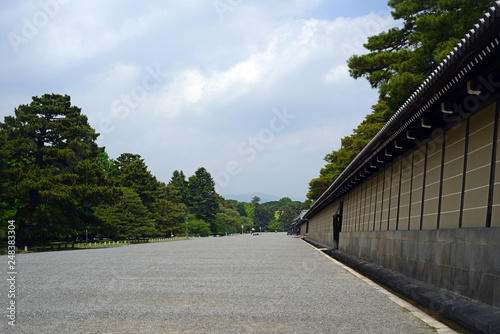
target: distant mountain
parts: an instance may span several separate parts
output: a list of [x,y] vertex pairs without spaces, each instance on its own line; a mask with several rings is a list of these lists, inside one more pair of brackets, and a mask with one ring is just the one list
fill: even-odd
[[251,202],[254,197],[257,196],[261,199],[260,204],[273,201],[277,201],[281,198],[275,197],[277,196],[261,193],[252,193],[248,194],[226,194],[220,195],[226,199],[230,199],[235,200],[239,202]]

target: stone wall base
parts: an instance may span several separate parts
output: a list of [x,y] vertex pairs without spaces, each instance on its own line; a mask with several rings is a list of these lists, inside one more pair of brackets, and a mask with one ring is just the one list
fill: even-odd
[[448,290],[492,306],[500,307],[500,228],[464,228],[456,229],[405,231],[341,232],[340,237],[339,250],[362,260],[370,262],[417,280]]
[[394,290],[416,301],[427,308],[479,333],[500,333],[500,308],[491,306],[468,298],[442,288],[438,288],[433,285],[416,280],[383,267],[360,259],[356,257],[337,250],[330,252],[331,256],[356,270],[375,281],[381,283]]

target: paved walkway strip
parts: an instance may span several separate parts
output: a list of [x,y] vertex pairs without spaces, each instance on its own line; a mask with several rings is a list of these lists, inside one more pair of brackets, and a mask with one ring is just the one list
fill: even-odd
[[[16,301],[17,318],[15,329],[8,326],[6,316],[0,325],[0,332],[5,333],[434,333],[448,333],[447,329],[435,323],[429,325],[409,305],[402,304],[384,290],[351,272],[348,268],[326,256],[301,240],[282,233],[268,233],[257,236],[246,235],[216,238],[203,238],[183,241],[134,245],[114,248],[29,254],[19,254],[16,258],[18,267]],[[1,300],[6,311],[8,283],[3,279],[0,284],[3,293]]]
[[[419,309],[398,296],[391,293],[370,279],[359,273],[355,270],[347,266],[333,258],[323,253],[325,257],[343,268],[348,271],[356,277],[362,280],[367,284],[371,286],[375,289],[380,291],[380,293],[385,294],[392,301],[400,306],[425,323],[430,327],[435,329],[437,333],[443,334],[447,334],[456,333],[456,331]],[[322,251],[327,249],[322,249],[316,248],[317,251]],[[311,245],[311,247],[315,247]]]

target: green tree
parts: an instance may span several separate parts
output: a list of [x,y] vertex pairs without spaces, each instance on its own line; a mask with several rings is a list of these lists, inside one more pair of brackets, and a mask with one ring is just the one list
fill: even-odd
[[7,116],[0,125],[4,143],[1,148],[4,164],[2,174],[4,193],[2,197],[3,206],[9,208],[0,215],[17,221],[17,241],[20,246],[39,238],[63,236],[74,235],[82,231],[89,222],[95,222],[86,212],[82,205],[86,203],[98,204],[117,193],[109,186],[104,167],[98,156],[105,150],[97,146],[96,141],[98,135],[88,123],[87,117],[82,114],[80,108],[71,105],[70,97],[52,94],[47,94],[40,97],[34,97],[29,105],[22,105],[15,109],[15,116]]
[[111,159],[107,153],[103,151],[98,154],[98,160],[103,167],[105,173],[108,175],[115,169],[114,161]]
[[[158,233],[165,236],[178,231],[177,222],[180,214],[185,215],[185,206],[178,203],[178,195],[171,192],[165,183],[158,181],[156,177],[150,172],[144,160],[139,154],[123,153],[113,162],[110,175],[117,186],[130,188],[140,196],[142,202],[147,209],[146,215],[155,221],[155,225]],[[170,196],[170,200],[166,198]]]
[[153,236],[155,232],[154,222],[147,213],[147,209],[143,204],[139,195],[130,188],[121,187],[122,195],[118,198],[116,202],[110,205],[100,205],[94,209],[95,215],[103,222],[99,228],[99,235],[112,236],[116,240],[121,238],[138,237],[144,237]]
[[255,205],[259,204],[261,200],[260,197],[256,196],[255,195],[252,199],[251,203],[255,206]]
[[162,189],[165,185],[158,181],[155,176],[152,175],[141,156],[137,154],[123,153],[113,163],[114,167],[112,170],[111,174],[116,185],[129,188],[135,191],[140,197],[143,203],[151,212],[154,211],[155,203]]
[[279,221],[281,225],[280,229],[287,230],[291,228],[291,226],[293,219],[297,217],[300,214],[301,210],[301,203],[299,202],[290,202],[287,204],[280,210]]
[[239,202],[235,200],[224,200],[228,203],[231,203],[234,209],[238,211],[239,215],[243,217],[247,217],[247,212],[245,208],[245,204],[241,202]]
[[245,203],[237,202],[235,206],[235,208],[242,217],[248,217],[248,215],[245,208],[244,204]]
[[308,199],[304,201],[301,205],[301,210],[307,210],[311,207],[314,202],[310,199]]
[[190,212],[194,214],[197,219],[201,219],[210,224],[212,233],[216,233],[215,223],[216,215],[219,208],[219,197],[215,191],[215,183],[210,174],[205,168],[202,167],[197,170],[193,176],[189,177],[188,185],[189,189],[188,196],[189,208]]
[[392,8],[392,16],[401,23],[396,27],[369,38],[364,46],[369,52],[363,55],[354,55],[348,61],[350,75],[357,79],[363,77],[367,79],[373,88],[377,88],[379,93],[378,102],[372,106],[372,111],[358,127],[354,129],[353,134],[342,139],[340,148],[325,156],[326,166],[320,170],[320,176],[310,181],[307,197],[315,201],[323,193],[403,104],[416,89],[456,45],[483,14],[496,1],[488,0],[390,0],[387,5]]
[[184,171],[181,171],[175,170],[172,175],[171,181],[169,183],[172,187],[176,189],[179,193],[180,198],[182,202],[183,203],[187,205],[188,200],[187,200],[189,188],[188,187],[188,182],[183,172]]
[[245,210],[246,216],[247,217],[253,221],[255,209],[255,206],[251,203],[243,203],[243,206]]
[[253,222],[249,218],[245,216],[241,216],[239,212],[235,208],[234,204],[230,201],[221,202],[216,218],[218,230],[217,229],[217,234],[224,234],[224,232],[233,233],[241,232],[241,226],[244,225],[243,230],[251,229],[253,226]]
[[484,13],[495,1],[487,0],[390,0],[387,5],[392,8],[392,16],[397,20],[401,20],[401,25],[369,38],[364,47],[370,51],[364,55],[351,57],[348,62],[351,76],[355,78],[365,77],[374,88],[379,88],[379,106],[393,114],[406,100],[410,95],[437,66]]
[[283,206],[284,206],[292,202],[292,200],[288,197],[284,197],[282,198],[278,201],[278,205]]
[[210,228],[210,224],[201,219],[197,219],[195,215],[189,214],[188,217],[188,228],[189,234],[197,234],[202,236],[206,236],[210,235],[211,231]]
[[300,212],[302,204],[298,201],[293,201],[288,197],[282,197],[279,201],[275,201],[267,202],[262,204],[271,214],[272,212],[272,217],[268,224],[269,224],[268,229],[272,231],[282,231],[288,229],[292,221]]
[[256,230],[260,230],[260,227],[264,231],[274,217],[274,213],[271,208],[269,208],[261,204],[257,204],[255,207],[254,216],[253,220]]
[[168,185],[164,189],[164,195],[157,200],[157,205],[158,207],[156,211],[158,214],[156,219],[158,230],[161,235],[171,236],[172,234],[177,235],[185,231],[185,221],[187,213],[187,207],[184,202],[187,196],[187,184],[183,172],[174,171],[171,179]]
[[270,231],[283,231],[283,227],[282,223],[278,221],[274,221],[272,224],[268,225],[267,229]]

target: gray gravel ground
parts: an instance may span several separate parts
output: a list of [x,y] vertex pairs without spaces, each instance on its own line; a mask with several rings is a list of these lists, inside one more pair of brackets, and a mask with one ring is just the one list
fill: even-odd
[[[432,333],[427,325],[406,312],[380,292],[345,270],[299,239],[280,233],[271,233],[257,236],[248,235],[216,238],[209,238],[76,251],[67,251],[17,255],[16,308],[16,327],[9,326],[5,315],[0,325],[0,332],[5,333],[332,333]],[[8,285],[5,279],[0,282],[2,308],[6,316]],[[3,256],[4,272],[7,273],[7,257]]]

